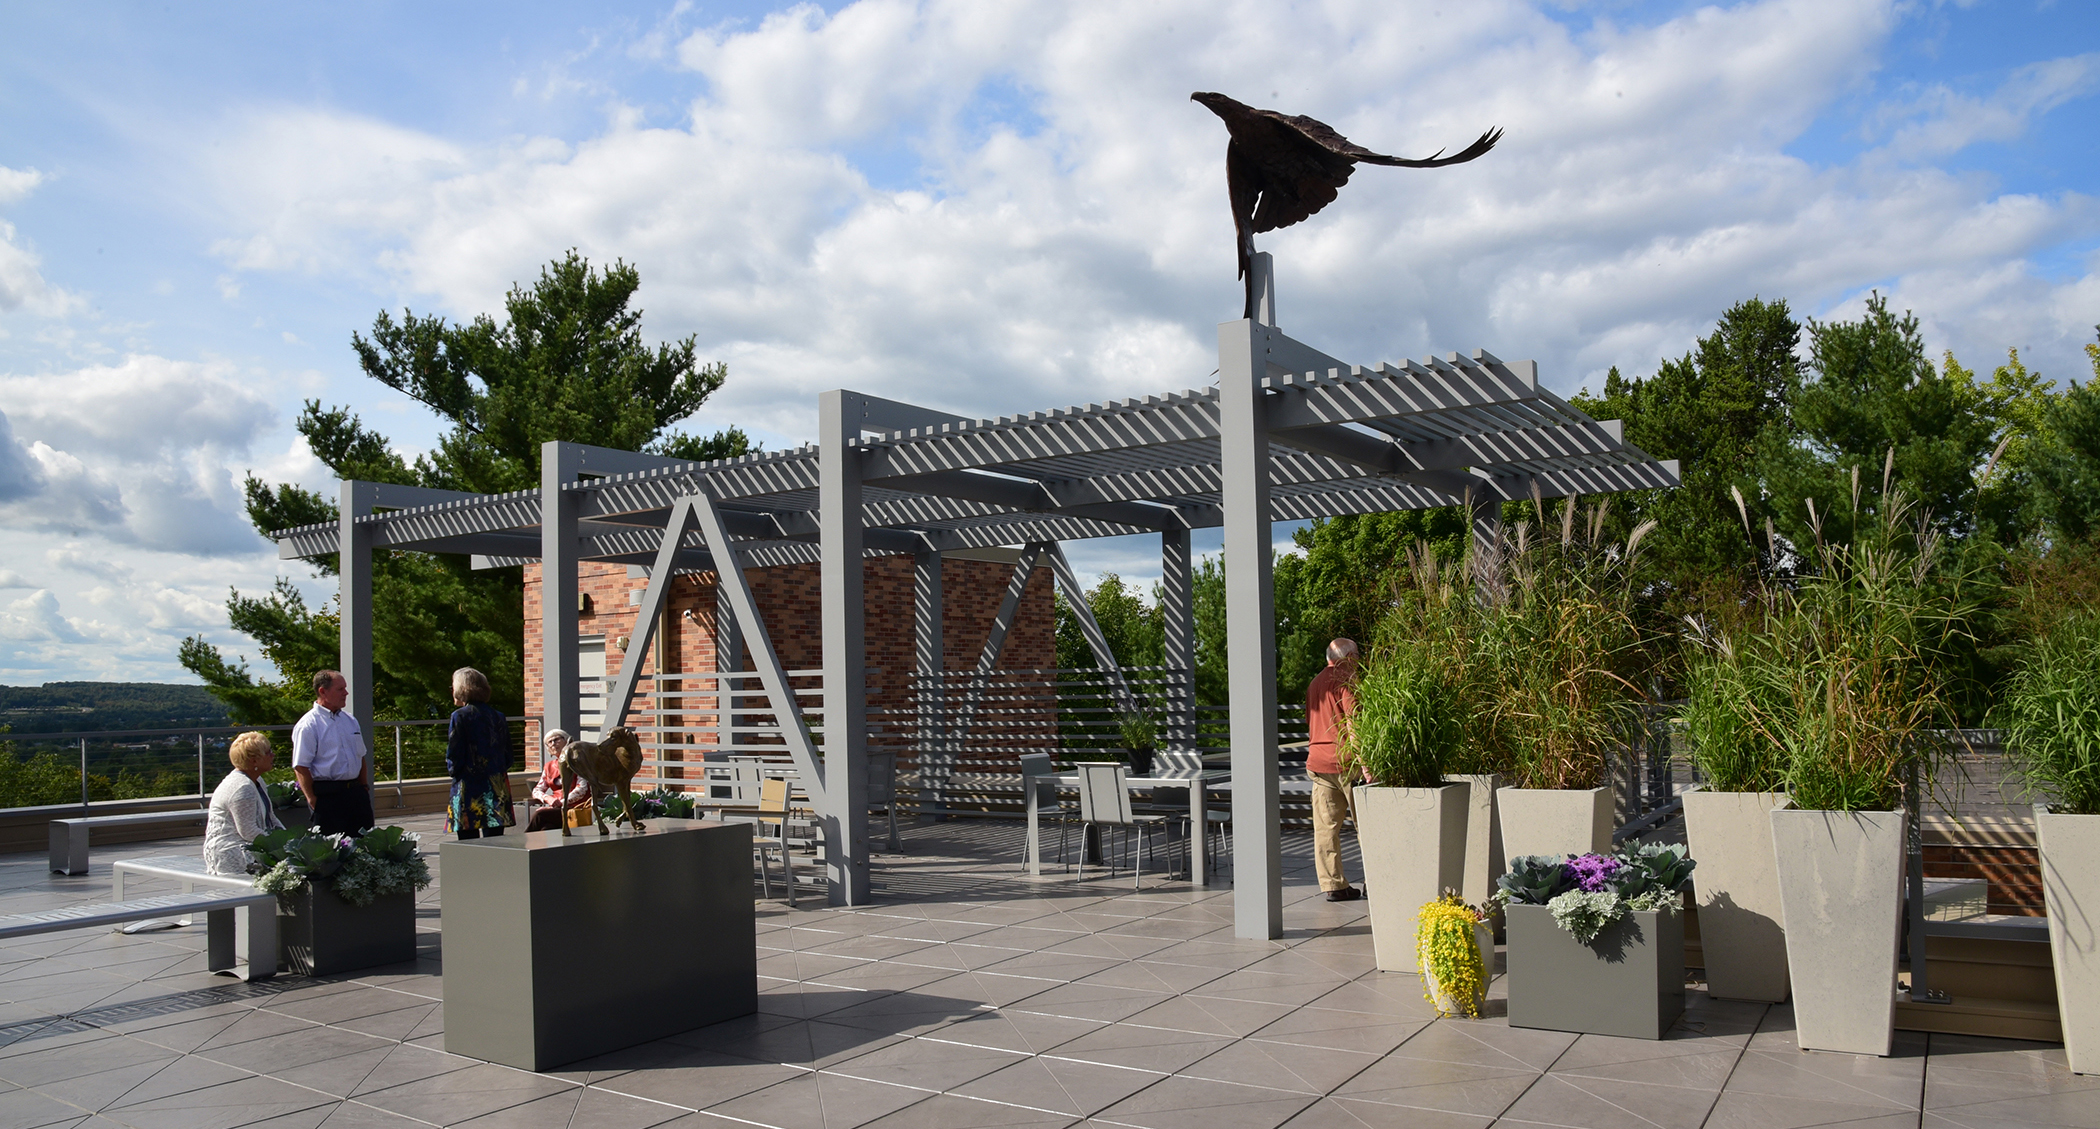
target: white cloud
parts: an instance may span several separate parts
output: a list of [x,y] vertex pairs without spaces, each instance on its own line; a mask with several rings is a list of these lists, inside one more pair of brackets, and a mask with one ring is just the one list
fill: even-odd
[[33,168],[20,170],[0,166],[0,205],[8,205],[27,197],[45,178],[41,172]]
[[[50,284],[41,273],[41,258],[19,243],[15,226],[0,219],[0,316],[22,309],[42,317],[60,317],[81,305],[79,297]],[[14,169],[0,165],[0,206],[11,204],[27,197],[46,177],[37,169]]]
[[1932,86],[1905,100],[1885,105],[1876,115],[1876,124],[1885,127],[1898,122],[1884,152],[1901,160],[1950,155],[1978,142],[2007,142],[2024,134],[2035,117],[2100,89],[2100,52],[2038,62],[2016,68],[2000,88],[1986,98],[1972,98],[1942,85]]

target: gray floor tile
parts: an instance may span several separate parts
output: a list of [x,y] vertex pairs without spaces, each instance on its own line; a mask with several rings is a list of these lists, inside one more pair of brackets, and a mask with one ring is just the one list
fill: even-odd
[[1076,1123],[1068,1116],[950,1095],[936,1095],[865,1124],[868,1129],[990,1129],[994,1127],[1011,1127],[1015,1129],[1059,1129]]
[[686,1115],[686,1110],[605,1091],[578,1087],[571,1092],[553,1094],[474,1119],[456,1123],[459,1129],[646,1129]]
[[1330,1096],[1410,1108],[1429,1109],[1491,1117],[1498,1116],[1529,1089],[1539,1075],[1521,1068],[1406,1058],[1390,1055],[1363,1070],[1332,1092]]
[[0,1078],[18,1086],[35,1087],[43,1084],[124,1067],[168,1063],[179,1057],[177,1052],[132,1037],[121,1036],[80,1042],[0,1059]]
[[1692,1088],[1550,1074],[1541,1078],[1502,1114],[1508,1120],[1581,1129],[1615,1129],[1652,1126],[1656,1129],[1699,1129],[1718,1096],[1718,1088]]
[[1021,1011],[1008,1010],[974,1016],[948,1025],[921,1037],[971,1045],[1032,1053],[1044,1053],[1059,1048],[1074,1039],[1109,1026],[1105,1022],[1035,1014]]
[[474,1060],[448,1054],[438,1049],[404,1044],[391,1049],[354,1089],[351,1096],[361,1098],[368,1093],[377,1092],[469,1068],[478,1064]]
[[1010,1009],[1071,1018],[1120,1021],[1172,998],[1160,993],[1095,984],[1065,984],[1047,989],[1015,1005]]
[[717,1051],[687,1048],[673,1058],[645,1069],[626,1072],[596,1085],[605,1090],[695,1110],[707,1108],[807,1073],[810,1068],[758,1061]]
[[335,1104],[334,1098],[273,1079],[249,1077],[135,1103],[128,1095],[104,1114],[112,1119],[143,1129],[219,1129],[280,1117]]
[[1163,1073],[1175,1073],[1231,1045],[1232,1038],[1165,1029],[1145,1027],[1124,1023],[1104,1026],[1058,1046],[1052,1055],[1102,1065],[1130,1067]]
[[1764,1051],[1753,1049],[1745,1052],[1727,1081],[1729,1091],[1778,1095],[1888,1108],[1917,1109],[1923,1089],[1924,1059],[1887,1059],[1859,1055]]
[[1552,1066],[1577,1037],[1570,1033],[1513,1028],[1498,1020],[1444,1020],[1426,1026],[1392,1053],[1397,1056],[1542,1072]]
[[1741,1091],[1730,1088],[1724,1090],[1716,1101],[1705,1123],[1706,1129],[1796,1129],[1863,1121],[1894,1116],[1912,1125],[1918,1124],[1918,1114],[1912,1110],[1893,1114],[1886,1104],[1861,1104]]
[[1655,1058],[1635,1058],[1625,1051],[1610,1055],[1611,1061],[1571,1064],[1570,1059],[1581,1046],[1580,1042],[1555,1063],[1552,1074],[1563,1078],[1605,1080],[1687,1088],[1718,1092],[1737,1065],[1742,1052],[1727,1050],[1698,1054],[1671,1055]]
[[1384,1054],[1403,1044],[1431,1022],[1427,1019],[1397,1021],[1390,1016],[1307,1007],[1294,1009],[1253,1033],[1252,1038],[1305,1047],[1324,1047],[1365,1053]]
[[1270,1129],[1286,1123],[1317,1099],[1314,1095],[1177,1076],[1165,1079],[1100,1112],[1100,1120],[1140,1126],[1146,1129]]
[[1346,1083],[1379,1060],[1377,1055],[1329,1048],[1310,1048],[1244,1039],[1231,1044],[1179,1072],[1188,1077],[1230,1082],[1256,1082],[1265,1087],[1323,1096]]
[[545,1096],[574,1089],[570,1084],[499,1066],[480,1064],[381,1089],[362,1089],[356,1097],[360,1102],[391,1112],[441,1125],[452,1125]]
[[1132,1024],[1237,1038],[1247,1036],[1290,1014],[1293,1009],[1286,1005],[1266,1002],[1193,995],[1172,996],[1156,1005],[1128,1016],[1124,1021]]
[[1047,1057],[1027,1058],[955,1089],[959,1095],[985,1098],[1052,1112],[1083,1116],[1092,1115],[1165,1077],[1160,1073]]
[[1285,1123],[1286,1129],[1391,1129],[1400,1125],[1410,1129],[1484,1129],[1494,1121],[1488,1117],[1415,1108],[1401,1110],[1389,1105],[1336,1097],[1320,1098]]
[[938,1092],[946,1091],[1010,1065],[1025,1057],[1022,1053],[909,1038],[823,1068],[827,1071],[845,1076]]
[[748,1122],[788,1129],[851,1129],[922,1101],[929,1095],[924,1091],[818,1072],[810,1072],[708,1108],[707,1112]]
[[92,1111],[56,1099],[33,1090],[16,1088],[0,1093],[0,1124],[15,1129],[41,1129],[46,1126],[73,1123],[83,1118]]

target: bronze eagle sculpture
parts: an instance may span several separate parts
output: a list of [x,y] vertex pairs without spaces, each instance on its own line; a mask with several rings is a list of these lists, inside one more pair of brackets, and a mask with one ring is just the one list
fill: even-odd
[[1447,157],[1440,150],[1428,158],[1408,159],[1378,154],[1348,141],[1325,123],[1306,117],[1253,108],[1220,93],[1196,92],[1190,98],[1206,106],[1226,123],[1230,137],[1227,152],[1228,188],[1238,241],[1238,268],[1247,290],[1245,318],[1255,317],[1255,282],[1251,271],[1254,235],[1289,226],[1312,216],[1334,200],[1358,162],[1409,168],[1432,168],[1469,162],[1492,150],[1503,134],[1499,128],[1487,131],[1465,150]]

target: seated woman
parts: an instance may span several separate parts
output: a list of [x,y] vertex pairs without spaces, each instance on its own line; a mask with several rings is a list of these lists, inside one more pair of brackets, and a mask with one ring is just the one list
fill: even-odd
[[248,846],[257,835],[284,826],[274,815],[274,807],[260,778],[274,766],[274,756],[268,737],[257,730],[236,736],[229,749],[229,758],[234,768],[217,786],[210,801],[203,851],[207,872],[216,875],[245,875],[251,858]]
[[590,799],[588,784],[579,778],[563,803],[559,757],[572,739],[567,732],[557,729],[547,733],[544,743],[546,750],[544,772],[531,793],[532,808],[527,827],[528,831],[561,830],[563,811],[588,807]]

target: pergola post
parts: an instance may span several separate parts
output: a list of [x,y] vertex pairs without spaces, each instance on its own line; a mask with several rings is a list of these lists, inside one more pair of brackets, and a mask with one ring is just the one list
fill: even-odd
[[917,677],[914,691],[917,731],[917,759],[920,784],[919,810],[923,813],[937,812],[945,807],[944,786],[948,765],[945,717],[945,683],[943,558],[937,551],[923,551],[914,554],[914,652]]
[[1283,928],[1278,780],[1269,446],[1265,393],[1266,333],[1249,320],[1220,324],[1218,393],[1228,648],[1229,724],[1234,801],[1234,935],[1250,939],[1275,939]]
[[1164,531],[1161,536],[1162,609],[1164,625],[1163,663],[1171,670],[1184,671],[1185,681],[1169,687],[1166,708],[1168,742],[1175,747],[1195,747],[1194,714],[1195,648],[1193,606],[1193,567],[1190,532],[1186,528]]
[[[570,444],[552,440],[542,444],[541,555],[542,740],[546,732],[560,728],[580,740],[587,738],[580,731],[578,566],[581,561],[578,540],[579,496],[560,488],[575,479],[577,458]],[[607,719],[605,724],[617,724],[617,719]]]
[[830,905],[867,905],[870,898],[868,873],[865,648],[863,496],[857,446],[863,412],[852,393],[834,389],[820,394],[819,464],[818,468],[822,630],[824,787],[820,819],[825,831]]
[[372,528],[358,525],[356,519],[373,513],[378,497],[378,484],[345,480],[340,486],[338,546],[339,572],[339,667],[348,683],[349,697],[346,706],[362,732],[366,762],[374,768],[369,779],[376,783],[377,773],[374,757],[374,713],[372,611]]

